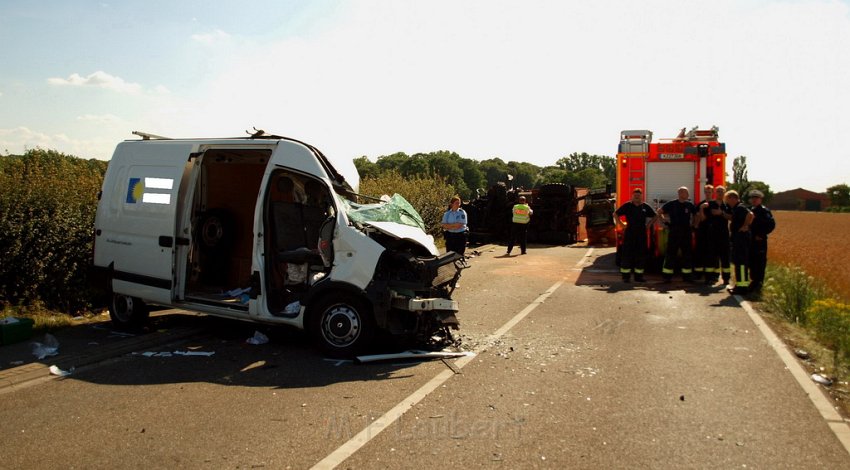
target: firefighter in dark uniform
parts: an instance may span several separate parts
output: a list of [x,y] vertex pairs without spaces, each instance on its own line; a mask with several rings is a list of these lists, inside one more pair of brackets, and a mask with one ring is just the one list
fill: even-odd
[[732,211],[729,205],[724,200],[726,188],[718,185],[715,189],[715,200],[718,206],[718,211],[712,210],[712,214],[715,218],[715,222],[712,226],[712,237],[714,240],[714,246],[717,250],[717,256],[719,263],[719,274],[724,284],[728,285],[731,279],[730,256],[730,243],[729,222],[731,218]]
[[766,207],[762,205],[763,193],[758,190],[749,191],[749,199],[751,206],[751,211],[754,217],[750,227],[751,236],[750,253],[750,272],[751,282],[749,288],[750,292],[756,292],[760,290],[764,281],[767,260],[768,236],[775,228],[775,221],[770,210]]
[[719,208],[714,200],[714,189],[713,185],[707,184],[704,188],[705,198],[697,204],[696,223],[696,248],[694,252],[694,279],[704,278],[706,284],[711,284],[716,278],[717,268],[718,264],[714,242],[710,228],[714,221],[712,218],[712,210]]
[[[689,201],[689,190],[683,186],[678,189],[678,199],[666,203],[659,209],[658,214],[666,219],[669,227],[666,251],[662,271],[662,275],[665,282],[670,282],[677,266],[686,282],[691,282],[693,269],[692,242],[692,229],[696,208],[693,203]],[[681,259],[678,255],[681,250]]]
[[643,201],[642,189],[638,188],[633,191],[631,201],[625,203],[615,211],[615,224],[622,226],[621,216],[626,218],[626,226],[624,234],[624,239],[621,249],[620,269],[622,276],[623,282],[629,282],[632,272],[636,282],[645,282],[644,274],[645,264],[649,253],[647,231],[648,220],[655,221],[655,211]]
[[750,236],[749,227],[754,217],[751,211],[741,204],[737,192],[733,190],[726,193],[725,199],[732,211],[732,215],[730,227],[731,234],[732,256],[731,260],[734,268],[736,282],[734,287],[728,287],[731,293],[737,295],[743,295],[748,293],[750,281],[749,275],[749,264]]

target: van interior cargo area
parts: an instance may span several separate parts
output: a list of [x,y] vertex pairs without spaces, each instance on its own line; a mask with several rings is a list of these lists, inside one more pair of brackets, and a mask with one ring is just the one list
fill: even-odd
[[192,244],[189,251],[188,276],[185,292],[186,300],[211,304],[220,304],[239,309],[247,308],[234,291],[245,290],[250,284],[254,210],[264,173],[272,151],[265,149],[209,149],[200,157],[201,168],[192,207]]

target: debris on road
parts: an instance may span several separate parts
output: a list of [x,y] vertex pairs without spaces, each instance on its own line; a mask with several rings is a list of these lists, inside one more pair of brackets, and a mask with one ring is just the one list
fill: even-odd
[[246,340],[246,343],[256,345],[260,345],[268,343],[270,339],[266,335],[259,331],[255,331],[254,336]]
[[831,386],[833,382],[832,380],[827,377],[823,375],[819,374],[816,373],[811,376],[812,380],[820,384],[827,386]]
[[40,360],[50,356],[58,355],[59,342],[52,334],[46,333],[44,338],[43,343],[35,342],[32,343],[32,351],[36,358]]
[[162,357],[185,356],[203,356],[208,357],[213,355],[216,353],[213,351],[172,351],[174,352],[166,351],[159,352],[151,351],[141,353],[135,352],[134,351],[133,355],[140,355],[146,357]]
[[208,357],[213,355],[216,353],[213,351],[174,351],[173,354],[183,356],[204,356]]
[[802,359],[806,360],[810,359],[810,355],[807,351],[800,349],[796,349],[794,352],[796,356]]
[[474,356],[475,354],[471,352],[430,351],[412,350],[399,353],[382,354],[357,356],[355,362],[360,363],[366,363],[391,360],[404,359],[440,359],[461,357],[468,356]]
[[62,377],[68,376],[72,374],[73,372],[73,367],[70,371],[66,371],[61,369],[57,366],[52,364],[49,368],[49,373],[52,375]]

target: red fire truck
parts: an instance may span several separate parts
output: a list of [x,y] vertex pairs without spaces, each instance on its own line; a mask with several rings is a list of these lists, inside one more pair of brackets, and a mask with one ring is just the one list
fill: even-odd
[[[688,188],[693,202],[698,203],[702,198],[705,184],[724,185],[726,155],[725,144],[718,141],[718,127],[700,131],[697,126],[686,132],[684,127],[677,137],[652,142],[653,133],[648,130],[625,130],[621,132],[617,161],[616,207],[630,200],[633,189],[640,188],[643,192],[645,201],[656,210],[668,201],[676,199],[678,187],[684,186]],[[656,260],[663,256],[666,240],[666,232],[660,223],[650,228],[652,236],[648,237],[651,249]],[[618,231],[618,253],[623,234]]]

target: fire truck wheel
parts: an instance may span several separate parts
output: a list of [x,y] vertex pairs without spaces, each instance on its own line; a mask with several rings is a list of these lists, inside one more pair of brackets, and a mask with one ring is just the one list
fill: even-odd
[[308,327],[318,346],[324,353],[332,357],[353,357],[365,351],[371,344],[377,328],[374,319],[372,309],[363,301],[352,295],[346,294],[335,295],[329,294],[325,299],[310,307],[308,318]]

